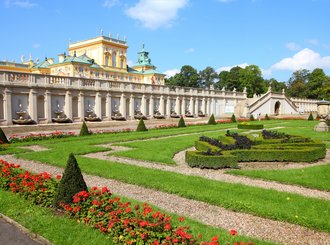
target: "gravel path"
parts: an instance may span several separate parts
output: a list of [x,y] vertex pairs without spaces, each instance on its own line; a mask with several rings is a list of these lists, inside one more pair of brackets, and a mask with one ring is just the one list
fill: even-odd
[[[309,197],[321,198],[323,199],[330,200],[330,192],[323,191],[297,186],[284,184],[276,182],[257,179],[253,179],[241,176],[236,176],[223,173],[226,170],[216,170],[193,168],[189,167],[185,162],[184,158],[185,151],[182,151],[176,154],[173,159],[178,165],[167,165],[159,163],[136,160],[136,159],[127,158],[109,155],[111,153],[118,152],[116,151],[130,150],[131,148],[120,146],[115,146],[110,144],[108,145],[101,145],[110,148],[113,150],[103,152],[91,153],[84,155],[86,157],[103,160],[111,161],[133,165],[149,168],[178,173],[186,175],[198,176],[214,180],[227,182],[234,183],[239,183],[251,186],[259,187],[269,189],[273,189],[286,192],[298,194]],[[317,164],[325,164],[327,161],[330,162],[330,160],[321,160],[320,163],[314,163],[313,166]],[[326,157],[330,159],[330,152],[328,149]],[[308,165],[304,165],[305,167]]]
[[[296,225],[262,218],[247,214],[230,211],[220,207],[215,206],[202,202],[183,198],[173,194],[170,194],[154,190],[103,178],[84,174],[84,178],[88,186],[107,186],[111,189],[113,193],[124,196],[155,205],[169,212],[172,212],[195,219],[206,224],[227,229],[233,229],[237,230],[239,234],[243,234],[265,240],[269,240],[280,243],[301,245],[304,244],[330,244],[330,234],[324,232],[320,232]],[[4,160],[19,164],[25,169],[35,172],[48,172],[54,175],[62,173],[64,169],[36,162],[18,159],[11,155],[0,156]]]

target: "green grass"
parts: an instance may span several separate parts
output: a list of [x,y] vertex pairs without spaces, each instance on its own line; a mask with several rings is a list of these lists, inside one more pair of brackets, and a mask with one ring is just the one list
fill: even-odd
[[325,165],[310,167],[299,169],[277,170],[230,170],[225,173],[227,173],[236,175],[240,175],[254,178],[258,178],[262,179],[271,180],[283,183],[303,186],[305,187],[317,189],[321,190],[330,191],[330,163]]
[[113,244],[111,240],[107,238],[97,230],[93,230],[87,226],[78,223],[63,216],[56,216],[51,209],[43,208],[34,205],[15,194],[5,191],[0,189],[0,212],[5,215],[13,219],[34,233],[36,233],[42,236],[54,244],[74,244],[78,245],[87,244],[93,244],[97,245],[102,244]]
[[[51,149],[47,152],[29,152],[17,154],[20,157],[45,162],[54,165],[64,167],[70,152],[75,152],[80,166],[84,172],[163,191],[180,195],[184,197],[202,201],[227,208],[232,210],[255,214],[255,215],[293,223],[329,232],[330,228],[330,202],[324,200],[302,197],[302,196],[236,184],[232,184],[204,179],[199,177],[189,176],[157,170],[81,157],[79,155],[106,149],[95,145],[97,144],[142,139],[172,135],[183,133],[219,134],[211,131],[236,127],[234,123],[210,126],[193,126],[185,128],[179,128],[156,130],[151,130],[147,132],[138,132],[96,135],[86,137],[70,138],[30,143],[42,145]],[[160,139],[141,142],[128,142],[124,144],[139,147],[143,154],[132,154],[128,151],[124,154],[130,154],[136,158],[169,163],[173,163],[171,159],[174,153],[188,147],[199,137],[196,135],[180,136],[169,139]],[[288,121],[272,120],[263,122],[266,128],[271,128],[281,126],[286,127],[280,131],[309,137],[329,143],[329,138],[326,133],[319,133],[312,130],[316,122],[304,121]],[[322,185],[327,185],[326,179],[319,179]]]
[[[111,239],[108,238],[97,230],[69,219],[68,217],[55,215],[51,209],[39,207],[30,203],[30,202],[17,195],[7,191],[0,190],[0,213],[1,213],[15,220],[34,233],[36,233],[46,238],[51,242],[55,244],[113,244]],[[229,235],[229,231],[209,226],[191,219],[186,218],[182,223],[177,220],[181,216],[171,213],[172,218],[172,222],[178,226],[189,226],[192,233],[197,237],[198,234],[202,234],[204,240],[209,240],[215,235],[219,236],[221,243],[227,241],[252,241],[256,244],[275,244],[270,242],[258,240],[250,237],[242,236],[235,236],[235,238]],[[125,198],[119,196],[123,202],[131,202],[133,206],[142,203],[131,199]],[[156,207],[152,206],[154,210],[164,212]]]

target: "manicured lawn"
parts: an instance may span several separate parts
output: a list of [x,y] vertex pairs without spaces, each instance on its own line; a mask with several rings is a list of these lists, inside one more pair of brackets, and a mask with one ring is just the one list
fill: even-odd
[[[46,238],[51,242],[55,244],[113,244],[112,240],[98,231],[87,226],[76,222],[64,216],[55,215],[51,209],[39,207],[32,204],[18,195],[0,189],[0,212],[18,222],[31,231],[40,235]],[[247,242],[252,241],[256,244],[275,244],[269,242],[257,240],[249,237],[241,236],[231,237],[228,230],[219,229],[206,225],[190,219],[185,219],[182,223],[177,220],[180,216],[175,214],[171,214],[173,222],[179,226],[190,226],[194,235],[202,234],[204,240],[209,240],[216,235],[220,237],[220,242],[233,241],[237,240]],[[122,198],[122,200],[131,202],[133,205],[142,203],[126,198]],[[153,210],[158,210],[155,206]]]
[[[232,184],[191,176],[133,166],[77,156],[78,161],[82,170],[87,173],[101,176],[176,194],[188,198],[199,200],[230,209],[254,214],[258,216],[294,223],[324,231],[330,232],[330,201],[303,197],[302,196],[236,184]],[[197,132],[206,135],[219,135],[225,132],[210,132],[216,130],[233,128],[237,125],[232,123],[212,126],[193,126],[185,128],[179,128],[156,130],[151,130],[147,132],[137,132],[97,135],[29,143],[43,145],[51,149],[46,152],[30,152],[18,154],[19,157],[40,161],[63,167],[66,163],[69,153],[73,152],[78,156],[90,152],[101,151],[107,149],[94,145],[103,143],[118,142],[140,139]],[[131,157],[173,164],[171,159],[174,153],[193,145],[194,141],[198,139],[198,134],[185,136],[179,136],[174,138],[125,143],[130,146],[139,147],[141,149],[120,153]],[[288,121],[272,120],[263,122],[266,128],[270,128],[282,126],[286,128],[280,130],[292,134],[302,135],[330,143],[327,134],[314,132],[311,128],[318,122],[298,121]],[[320,186],[328,185],[324,178],[319,178]],[[15,151],[15,144],[10,148]],[[306,174],[306,180],[310,178]],[[316,182],[316,179],[309,182]]]
[[93,244],[97,245],[102,244],[113,244],[111,240],[106,238],[105,236],[98,231],[92,229],[87,226],[78,223],[63,216],[54,215],[52,209],[43,208],[36,206],[19,196],[9,192],[0,189],[0,212],[16,221],[31,231],[44,237],[54,244]]
[[330,191],[330,162],[329,164],[320,166],[308,167],[301,169],[276,170],[231,170],[227,171],[227,173],[255,178],[278,181],[278,182],[296,185],[299,185],[311,188],[323,190]]

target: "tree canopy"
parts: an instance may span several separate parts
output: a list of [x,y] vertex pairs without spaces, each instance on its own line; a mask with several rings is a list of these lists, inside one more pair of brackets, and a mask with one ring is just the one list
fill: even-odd
[[315,99],[323,99],[330,100],[330,77],[324,73],[323,69],[317,68],[310,72],[309,70],[304,69],[293,72],[290,78],[287,82],[279,81],[273,78],[267,79],[263,79],[261,69],[256,65],[249,65],[244,68],[237,66],[232,68],[228,71],[222,71],[218,73],[212,67],[208,66],[204,70],[198,71],[193,67],[189,65],[183,65],[180,72],[165,80],[165,84],[169,85],[186,87],[203,88],[209,89],[213,87],[216,89],[223,89],[231,91],[235,89],[236,91],[241,92],[246,88],[247,96],[252,98],[254,94],[264,94],[270,86],[273,92],[280,92],[284,89],[289,97],[297,97]]

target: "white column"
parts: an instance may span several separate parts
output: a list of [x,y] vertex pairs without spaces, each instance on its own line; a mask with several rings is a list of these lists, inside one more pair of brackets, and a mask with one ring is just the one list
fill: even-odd
[[100,92],[96,92],[95,99],[95,108],[94,108],[96,116],[102,119],[102,99],[101,94]]
[[198,101],[199,103],[198,98],[197,96],[195,99],[195,107],[193,115],[194,113],[197,117],[198,115],[198,110],[199,108]]
[[130,95],[129,104],[129,115],[130,119],[134,119],[134,98],[133,94]]
[[203,98],[202,101],[201,109],[204,114],[206,114],[205,105],[205,98]]
[[4,92],[4,118],[7,122],[7,125],[11,125],[12,123],[12,109],[11,111],[12,105],[12,93],[11,95],[12,91],[6,88]]
[[122,116],[126,118],[127,114],[126,113],[126,98],[123,92],[120,98],[120,112],[122,115]]
[[146,115],[146,98],[144,94],[143,93],[141,100],[141,113],[144,115]]
[[29,114],[32,120],[35,120],[33,121],[38,122],[37,113],[37,94],[35,90],[31,88],[29,92]]
[[158,109],[161,114],[163,115],[167,114],[164,112],[164,99],[163,95],[160,96],[159,105],[159,109]]
[[182,102],[181,109],[183,116],[185,114],[186,108],[186,101],[184,96],[182,99]]
[[166,108],[166,113],[167,117],[170,117],[171,111],[171,100],[170,96],[167,97]]
[[112,110],[111,112],[112,105],[112,101],[110,93],[107,93],[106,98],[106,116],[108,120],[111,120],[111,116]]
[[150,95],[149,100],[149,113],[151,118],[153,118],[154,114],[154,100],[152,95]]
[[179,96],[176,97],[175,106],[175,112],[178,114],[180,114],[180,100]]
[[210,112],[212,115],[213,113],[215,117],[216,116],[215,113],[215,101],[213,97],[211,100],[211,108]]
[[50,122],[52,121],[52,116],[51,99],[51,92],[48,90],[46,90],[44,97],[45,98],[44,103],[45,116],[48,124]]
[[193,114],[194,114],[193,109],[193,97],[190,97],[189,108],[190,113]]
[[68,118],[72,119],[72,95],[70,91],[66,91],[65,98],[65,113]]
[[78,117],[80,117],[80,120],[83,121],[85,116],[84,103],[84,93],[80,92],[79,94],[78,101]]
[[211,115],[210,112],[210,98],[207,98],[206,105],[206,113],[209,117]]

